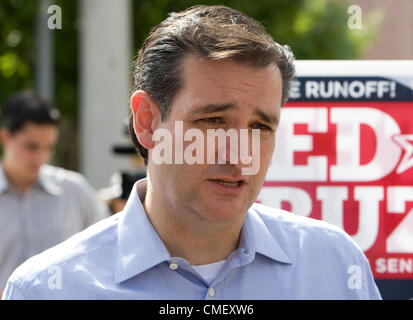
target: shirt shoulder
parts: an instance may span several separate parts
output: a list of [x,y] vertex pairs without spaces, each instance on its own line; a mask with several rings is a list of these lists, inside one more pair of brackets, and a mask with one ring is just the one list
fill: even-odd
[[252,207],[264,223],[266,227],[276,239],[282,248],[284,248],[289,256],[294,259],[299,259],[307,254],[314,256],[321,252],[326,255],[327,251],[330,255],[331,259],[335,258],[344,261],[352,261],[355,263],[366,260],[363,252],[348,233],[339,227],[327,222],[311,218],[298,215],[284,210],[272,208],[261,204],[255,203]]
[[[54,286],[59,286],[59,282],[53,283],[57,276],[61,278],[60,286],[64,286],[70,291],[71,282],[77,283],[81,282],[83,277],[90,277],[89,271],[92,269],[98,274],[102,268],[108,274],[114,272],[115,264],[115,247],[117,244],[117,227],[119,218],[119,214],[101,220],[63,242],[32,257],[27,260],[16,269],[9,278],[8,283],[3,296],[7,299],[13,299],[13,296],[8,296],[7,287],[12,291],[18,289],[19,294],[26,299],[38,299],[59,298],[59,290],[55,290]],[[104,267],[102,265],[102,260],[106,263]],[[113,269],[108,263],[113,263]],[[62,294],[67,291],[60,290]]]
[[66,186],[70,185],[70,186],[82,188],[86,185],[88,186],[89,184],[86,179],[83,175],[77,172],[62,168],[49,165],[46,164],[42,166],[41,170],[41,174],[44,179],[48,182],[52,182],[54,184],[61,186]]
[[300,279],[300,290],[307,293],[306,298],[317,299],[377,299],[381,298],[373,277],[369,263],[364,253],[348,233],[339,227],[323,221],[297,215],[284,210],[276,209],[260,204],[254,204],[252,208],[256,215],[256,220],[261,220],[264,227],[274,238],[278,244],[292,260],[291,268],[296,279]]
[[277,222],[281,226],[288,227],[289,231],[291,227],[308,229],[321,230],[335,232],[342,234],[347,235],[347,233],[337,226],[330,223],[324,221],[295,214],[288,211],[271,207],[259,203],[255,203],[251,206],[253,210],[258,213],[258,214],[264,222],[269,224]]

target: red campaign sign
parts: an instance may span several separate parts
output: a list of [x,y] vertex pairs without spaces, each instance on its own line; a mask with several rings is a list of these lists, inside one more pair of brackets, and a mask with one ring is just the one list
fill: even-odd
[[280,126],[278,130],[274,156],[258,201],[268,205],[288,210],[298,214],[326,221],[342,227],[355,241],[366,254],[376,279],[413,279],[413,102],[350,101],[310,102],[288,102],[283,108]]

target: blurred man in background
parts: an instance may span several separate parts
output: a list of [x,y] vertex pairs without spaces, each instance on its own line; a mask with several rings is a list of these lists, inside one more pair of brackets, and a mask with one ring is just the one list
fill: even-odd
[[46,101],[31,91],[25,91],[14,95],[5,103],[2,114],[2,125],[0,133],[3,155],[0,167],[0,293],[4,288],[7,279],[16,267],[30,257],[62,241],[108,215],[107,208],[96,199],[94,191],[85,178],[78,173],[47,165],[52,156],[58,137],[59,112]]

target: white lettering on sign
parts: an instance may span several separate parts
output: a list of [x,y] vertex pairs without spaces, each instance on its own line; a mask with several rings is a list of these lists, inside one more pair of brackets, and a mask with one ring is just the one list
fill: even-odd
[[305,216],[309,216],[312,210],[312,200],[310,196],[307,192],[299,188],[293,187],[266,187],[262,188],[258,199],[265,199],[265,204],[272,207],[277,208],[282,208],[282,202],[288,202],[291,206],[291,212],[300,215]]
[[395,273],[406,274],[413,273],[413,259],[409,258],[377,258],[375,264],[375,272],[380,274],[384,273],[388,273],[397,274]]
[[320,133],[327,133],[327,108],[286,108],[282,110],[281,122],[277,132],[277,146],[272,160],[278,165],[270,167],[267,174],[267,180],[284,181],[327,181],[327,156],[309,156],[307,165],[294,165],[294,153],[298,151],[313,151],[313,139],[311,135],[294,135],[294,124],[307,124],[309,132]]
[[322,212],[321,219],[324,221],[331,223],[344,229],[343,222],[343,202],[348,199],[348,191],[347,187],[341,186],[321,186],[317,187],[316,194],[317,200],[321,201],[322,206],[321,211]]
[[[317,81],[313,80],[308,80],[303,87],[305,90],[305,99],[337,99],[341,98],[348,99],[348,98],[355,99],[360,99],[364,98],[369,99],[374,96],[380,99],[387,98],[396,98],[396,84],[394,81],[382,80],[372,80],[362,81],[358,80],[346,81],[329,80],[327,81],[321,80]],[[297,99],[302,96],[298,93],[297,93],[301,86],[295,85],[295,93],[290,97]]]
[[[261,191],[258,200],[264,204],[281,209],[287,202],[295,214],[317,218],[335,225],[347,231],[362,250],[367,252],[376,244],[386,253],[413,254],[413,248],[413,185],[398,186],[390,185],[394,175],[404,175],[399,179],[403,185],[406,180],[404,172],[413,169],[413,134],[402,134],[399,125],[393,117],[382,110],[370,107],[332,106],[324,107],[308,107],[302,106],[285,108],[282,112],[281,120],[276,139],[276,149],[266,178],[267,184]],[[397,273],[401,270],[410,270],[410,260],[392,260],[387,257],[376,261],[378,273]],[[379,227],[380,221],[387,221],[388,215],[392,215],[397,223],[392,223],[391,230],[386,226]],[[326,88],[316,92],[323,95],[328,94],[332,89]],[[365,86],[363,90],[372,91],[375,86],[371,84]],[[316,87],[309,87],[310,91]]]
[[[393,141],[392,136],[400,134],[400,128],[394,119],[385,112],[371,108],[331,108],[330,121],[337,126],[336,148],[337,164],[330,167],[330,181],[372,181],[380,179],[392,172],[398,163],[402,152],[400,147]],[[327,181],[327,156],[309,156],[306,165],[294,165],[294,153],[301,151],[313,152],[313,137],[309,135],[294,135],[294,124],[307,124],[309,132],[320,133],[327,133],[327,108],[302,108],[287,108],[282,111],[281,123],[277,131],[277,144],[273,159],[274,165],[268,169],[267,180],[278,181]],[[376,140],[376,149],[373,159],[367,164],[360,165],[360,131],[361,125],[367,125],[373,130]]]
[[[358,186],[354,188],[354,198],[359,204],[359,219],[357,232],[351,236],[363,251],[367,251],[374,243],[377,237],[379,229],[379,204],[384,198],[384,188],[379,186]],[[296,187],[287,187],[263,187],[258,198],[261,203],[277,208],[281,208],[282,201],[288,202],[291,206],[291,212],[305,216],[310,216],[312,209],[312,201],[310,195],[303,189]],[[317,200],[321,201],[321,214],[322,220],[333,224],[343,229],[343,203],[348,197],[348,191],[347,187],[343,186],[338,187],[334,186],[317,186],[316,193]]]
[[377,237],[379,228],[379,202],[384,199],[384,192],[383,187],[363,187],[359,186],[354,188],[354,197],[359,203],[359,225],[357,233],[351,237],[358,244],[363,251],[367,251],[374,243]]
[[[331,108],[331,122],[337,125],[337,164],[330,167],[331,181],[374,181],[382,178],[394,170],[400,158],[401,152],[400,147],[392,141],[392,136],[401,133],[398,125],[392,117],[385,113],[379,110],[370,108]],[[362,124],[368,125],[374,132],[376,137],[376,151],[373,159],[368,164],[360,165],[360,128]]]
[[297,99],[301,98],[300,88],[301,86],[301,82],[297,80],[295,80],[292,82],[290,94],[289,98],[293,99]]
[[[386,246],[387,252],[394,253],[413,253],[413,208],[409,212],[388,237],[386,241]],[[407,186],[398,186],[396,187],[388,187],[387,194],[387,209],[388,213],[397,214],[405,214],[406,210],[406,201],[413,201],[413,187]]]
[[[355,186],[354,191],[353,198],[359,203],[358,226],[356,234],[352,235],[353,240],[358,244],[363,251],[369,250],[374,243],[377,237],[379,229],[379,207],[380,203],[384,198],[384,187],[378,186]],[[310,195],[304,190],[298,187],[272,186],[272,187],[263,187],[258,198],[261,203],[277,208],[281,208],[283,202],[288,202],[291,206],[291,212],[304,216],[309,216],[313,208],[313,203]],[[348,200],[348,186],[318,186],[316,189],[316,199],[321,202],[321,220],[331,223],[343,229],[344,229],[344,221],[343,217],[344,207],[344,202]],[[391,232],[386,241],[386,252],[391,253],[413,253],[413,209],[411,209],[392,232]],[[406,214],[406,202],[413,201],[413,187],[405,186],[387,187],[387,212],[391,214]]]

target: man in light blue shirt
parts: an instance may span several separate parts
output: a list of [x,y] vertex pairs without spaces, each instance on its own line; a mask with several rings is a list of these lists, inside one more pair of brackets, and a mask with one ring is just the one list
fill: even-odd
[[146,179],[136,182],[123,212],[101,221],[70,239],[30,259],[17,269],[9,281],[4,298],[9,299],[376,299],[380,297],[364,255],[347,235],[337,227],[318,220],[306,218],[255,203],[248,211],[241,233],[238,247],[229,256],[212,281],[208,282],[183,257],[172,257],[147,217],[141,202],[145,195],[147,184]]
[[[123,211],[97,223],[66,241],[26,261],[10,276],[3,298],[8,299],[380,299],[369,265],[363,253],[345,232],[332,225],[254,203],[265,179],[275,146],[275,133],[280,117],[281,107],[286,100],[294,73],[293,56],[288,47],[277,44],[256,21],[235,10],[221,6],[198,6],[179,13],[174,13],[152,30],[138,54],[135,75],[135,91],[131,98],[130,133],[133,141],[147,164],[147,179],[136,182]],[[217,132],[218,145],[209,137]],[[222,131],[230,138],[221,143]]]

